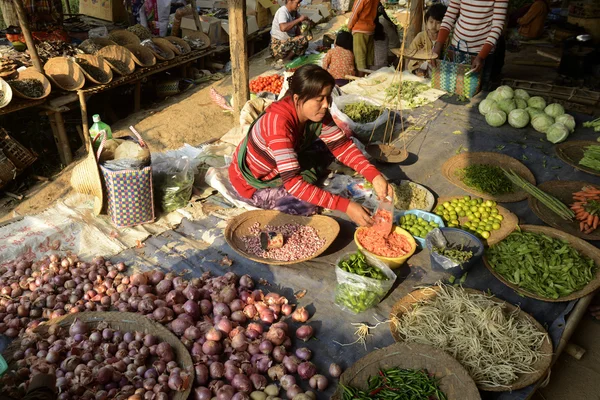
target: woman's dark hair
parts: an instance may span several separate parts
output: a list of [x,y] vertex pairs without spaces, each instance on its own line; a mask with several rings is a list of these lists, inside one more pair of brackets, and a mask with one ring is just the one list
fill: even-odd
[[435,20],[440,22],[443,21],[444,16],[447,10],[446,6],[440,3],[438,3],[433,5],[426,11],[425,18],[425,22],[427,22],[429,18],[433,18]]
[[328,86],[335,87],[335,80],[331,74],[319,66],[310,64],[300,67],[289,79],[289,88],[285,95],[289,96],[298,95],[300,103],[319,96],[324,88]]
[[346,31],[341,31],[337,33],[335,44],[347,50],[352,51],[353,51],[353,38],[351,33]]

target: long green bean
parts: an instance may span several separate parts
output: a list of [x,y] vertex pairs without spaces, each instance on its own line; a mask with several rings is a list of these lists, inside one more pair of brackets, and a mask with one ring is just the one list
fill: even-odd
[[586,147],[584,151],[583,158],[579,161],[579,165],[585,166],[595,170],[600,171],[600,145],[592,145]]

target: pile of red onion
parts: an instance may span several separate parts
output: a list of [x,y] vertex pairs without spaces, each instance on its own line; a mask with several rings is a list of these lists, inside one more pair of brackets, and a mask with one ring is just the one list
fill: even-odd
[[[301,400],[313,393],[303,391],[296,380],[296,375],[317,390],[325,390],[328,384],[326,376],[318,374],[309,349],[292,349],[293,338],[307,342],[314,334],[311,325],[302,325],[293,331],[286,322],[278,320],[289,315],[294,322],[303,323],[310,317],[304,308],[294,309],[287,299],[273,292],[267,294],[255,289],[254,281],[247,275],[240,277],[231,272],[215,278],[208,273],[189,281],[173,274],[154,271],[124,275],[125,265],[121,263],[115,265],[98,256],[90,263],[82,262],[73,254],[62,258],[54,255],[35,262],[17,260],[0,268],[0,293],[4,295],[0,300],[0,332],[12,338],[35,327],[43,320],[74,312],[115,310],[140,313],[168,327],[190,351],[195,364],[195,380],[194,399],[240,400],[261,397],[255,392],[264,390],[269,381],[277,381],[289,399]],[[331,366],[329,374],[336,378],[341,372],[336,364]]]

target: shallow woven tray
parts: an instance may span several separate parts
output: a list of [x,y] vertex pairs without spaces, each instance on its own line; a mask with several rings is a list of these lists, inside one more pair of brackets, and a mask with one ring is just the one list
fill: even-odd
[[68,91],[75,91],[82,88],[85,84],[85,76],[83,71],[77,63],[66,57],[53,57],[48,60],[44,66],[44,72],[53,83],[61,89]]
[[103,81],[99,81],[86,72],[86,70],[80,66],[87,80],[93,83],[98,84],[106,84],[112,81],[113,77],[112,69],[109,64],[103,59],[105,58],[94,55],[82,54],[76,55],[76,59],[81,59],[86,60],[89,64],[98,68],[103,71],[105,75],[105,79]]
[[117,44],[123,46],[131,44],[140,44],[141,42],[140,38],[132,32],[125,30],[116,30],[109,33],[108,38]]
[[0,97],[0,108],[6,107],[11,101],[13,95],[13,91],[11,87],[4,79],[0,78],[0,92],[2,92],[2,95]]
[[[309,217],[297,216],[285,214],[277,211],[267,210],[258,210],[256,211],[248,211],[230,220],[224,232],[224,235],[227,242],[237,253],[251,260],[262,263],[274,265],[290,265],[300,263],[317,257],[321,254],[331,245],[338,235],[340,228],[338,223],[332,218],[320,215]],[[325,239],[325,244],[314,254],[310,257],[292,261],[281,261],[270,259],[261,258],[247,252],[242,237],[250,235],[249,228],[257,221],[262,229],[266,225],[271,225],[278,226],[291,223],[309,226],[316,228],[319,238]]]
[[[106,46],[95,54],[99,56],[102,56],[105,60],[118,75],[128,75],[134,72],[135,68],[135,63],[133,59],[132,53],[126,48],[118,45],[112,46]],[[128,71],[124,74],[110,62],[110,59],[116,59],[121,61],[128,67]]]
[[[343,373],[338,383],[363,390],[368,389],[368,378],[377,374],[379,370],[397,367],[404,369],[426,369],[429,374],[435,376],[439,381],[440,388],[445,394],[448,400],[477,400],[481,399],[477,386],[464,367],[455,359],[444,351],[428,345],[413,343],[396,343],[385,348],[373,351],[360,359]],[[340,385],[331,399],[338,400],[342,399]]]
[[30,67],[18,73],[17,80],[28,79],[35,79],[41,81],[44,87],[44,92],[42,96],[38,98],[29,97],[14,89],[13,88],[13,92],[15,96],[27,99],[33,100],[37,100],[42,99],[48,96],[51,92],[51,84],[47,77],[39,72],[34,67]]
[[579,165],[579,161],[583,158],[584,148],[591,145],[600,145],[597,141],[574,140],[558,144],[555,148],[556,155],[563,161],[574,168],[593,175],[600,176],[600,171],[589,168],[585,166]]
[[[587,235],[579,230],[579,221],[575,220],[571,222],[564,220],[534,197],[530,195],[528,203],[533,212],[543,221],[547,224],[562,231],[586,240],[600,240],[600,228]],[[584,186],[591,186],[599,189],[599,186],[589,183],[581,181],[560,181],[550,181],[537,185],[539,189],[555,197],[568,206],[574,202],[572,195],[575,192],[581,191]]]
[[[190,52],[191,52],[191,48],[188,43],[184,40],[180,38],[173,36],[169,36],[164,39],[168,41],[175,46],[173,46],[173,51],[177,54],[181,55],[182,54],[186,54]],[[181,47],[183,51],[178,50],[180,49],[175,45],[177,45]]]
[[400,163],[404,161],[408,158],[408,152],[404,149],[400,149],[390,145],[378,144],[371,144],[366,147],[366,151],[375,159],[380,162],[385,163]]
[[135,45],[127,45],[123,47],[127,48],[131,52],[134,62],[138,65],[142,67],[149,67],[154,66],[157,62],[153,52],[148,48],[141,45]]
[[[541,353],[545,355],[538,360],[533,366],[536,372],[521,375],[509,388],[493,387],[486,385],[476,385],[482,390],[496,392],[510,391],[520,389],[535,383],[543,377],[551,364],[553,351],[553,347],[548,336],[546,336],[547,339],[541,347]],[[434,288],[425,288],[413,291],[395,303],[390,314],[390,319],[396,316],[402,315],[420,300],[425,299],[425,300],[434,298],[437,294],[438,289]],[[543,326],[534,318],[523,310],[519,310],[519,318],[525,318],[531,321],[537,328],[541,332],[547,333]],[[492,300],[498,303],[504,304],[508,312],[512,312],[518,308],[511,304],[492,296]],[[393,327],[393,323],[390,323],[390,328],[392,335],[397,342],[403,342],[401,336],[397,333]],[[482,292],[472,289],[464,289],[469,293],[482,293]]]
[[457,176],[457,171],[473,164],[483,164],[492,165],[503,168],[508,171],[512,170],[527,181],[535,185],[535,177],[527,167],[513,157],[493,152],[469,152],[462,153],[451,158],[444,163],[442,167],[442,173],[450,182],[469,193],[474,194],[485,199],[494,200],[500,202],[518,202],[526,199],[528,195],[523,189],[516,188],[515,192],[499,195],[495,195],[479,192],[463,183],[461,179]]
[[175,58],[175,54],[172,49],[173,45],[165,39],[161,38],[153,38],[152,41],[155,45],[161,49],[164,54],[159,54],[149,47],[147,48],[152,51],[158,61],[167,61],[171,60]]
[[[85,51],[86,45],[89,43],[93,43],[99,46],[104,47],[112,45],[116,45],[118,44],[113,41],[105,38],[91,38],[84,41],[78,46],[81,50]],[[95,54],[98,52],[90,53],[86,52],[86,53],[91,54]]]
[[[167,329],[161,325],[140,314],[125,312],[83,312],[55,318],[40,325],[33,331],[43,337],[49,336],[47,331],[50,325],[58,325],[67,329],[73,323],[76,318],[90,326],[95,327],[101,322],[106,322],[114,329],[125,331],[140,331],[145,333],[154,335],[162,341],[169,343],[173,348],[177,362],[183,369],[190,374],[190,381],[194,382],[194,368],[192,359],[187,349],[179,339]],[[16,338],[8,347],[3,354],[7,362],[12,370],[16,366],[12,356],[16,350],[20,348],[20,339]],[[189,397],[193,384],[186,391],[180,392],[174,392],[171,398],[174,400],[185,400]]]
[[[518,217],[513,213],[507,209],[499,205],[496,205],[500,214],[505,218],[501,222],[501,228],[495,231],[491,231],[490,236],[487,240],[479,237],[478,238],[483,243],[490,246],[499,242],[512,233],[518,225],[519,221]],[[454,199],[462,199],[463,196],[455,196],[451,197],[443,197],[438,199],[435,208],[439,205],[447,201],[451,201]],[[459,222],[463,223],[469,219],[466,217],[460,217]]]
[[520,225],[521,231],[526,232],[541,233],[551,237],[561,239],[567,241],[574,249],[578,250],[581,254],[590,258],[594,261],[597,267],[596,274],[593,280],[588,283],[584,288],[569,295],[555,299],[547,298],[528,291],[508,281],[493,269],[489,262],[484,252],[483,260],[485,265],[494,276],[506,285],[522,295],[536,299],[549,302],[564,302],[578,299],[594,292],[600,287],[600,250],[595,246],[579,238],[554,228],[542,226],[530,225]]
[[183,37],[187,37],[190,39],[200,39],[204,42],[204,46],[194,49],[195,50],[202,50],[206,48],[210,47],[211,43],[209,36],[204,33],[200,31],[190,31]]

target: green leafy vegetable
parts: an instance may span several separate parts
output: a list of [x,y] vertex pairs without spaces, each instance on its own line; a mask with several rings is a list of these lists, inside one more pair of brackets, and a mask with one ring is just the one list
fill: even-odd
[[513,192],[513,186],[510,180],[507,178],[502,169],[496,166],[484,164],[473,164],[459,171],[459,173],[463,174],[462,182],[468,186],[480,192],[493,195],[509,193]]
[[371,105],[363,101],[361,101],[356,103],[352,103],[345,106],[343,112],[352,120],[357,123],[369,123],[374,121],[381,115],[382,111],[381,107]]

